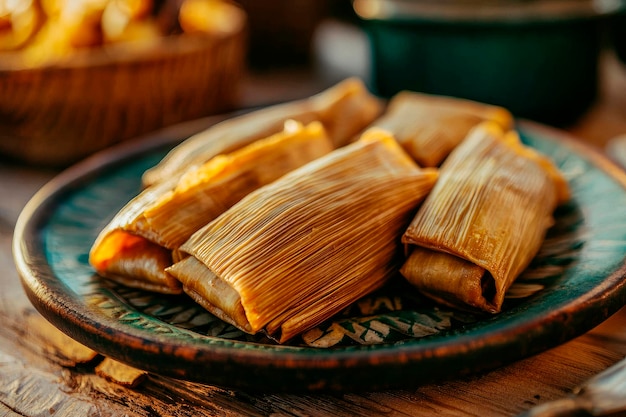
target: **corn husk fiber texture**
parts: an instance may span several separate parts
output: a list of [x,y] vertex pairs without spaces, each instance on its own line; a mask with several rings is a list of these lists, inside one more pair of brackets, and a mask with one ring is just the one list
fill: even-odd
[[382,102],[370,93],[360,79],[349,78],[311,97],[266,107],[241,115],[229,118],[187,139],[173,149],[155,166],[145,172],[142,181],[147,186],[179,176],[191,167],[201,165],[215,156],[236,150],[253,142],[281,131],[285,120],[291,119],[306,124],[315,121],[322,123],[335,147],[343,146],[351,141],[383,111]]
[[196,231],[218,216],[250,192],[277,179],[284,174],[332,151],[333,146],[320,122],[313,122],[306,126],[294,121],[287,121],[283,131],[227,154],[218,155],[199,167],[190,169],[180,178],[175,177],[147,188],[120,210],[94,242],[90,255],[90,262],[100,274],[129,286],[165,293],[181,293],[181,284],[166,271],[176,257],[176,249]]
[[[421,201],[431,189],[438,175],[435,169],[420,169],[390,135],[381,131],[373,131],[361,139],[309,164],[250,194],[215,220],[194,234],[180,249],[194,258],[208,270],[207,276],[216,277],[236,293],[235,303],[240,303],[244,319],[232,317],[228,320],[247,332],[255,333],[263,329],[283,342],[327,319],[359,298],[384,284],[398,270],[401,251],[400,237]],[[186,285],[182,262],[169,269]],[[238,310],[237,305],[216,306],[224,312]],[[211,284],[207,281],[204,291],[211,292]],[[219,302],[228,297],[213,296]]]
[[425,294],[440,302],[460,308],[481,310],[492,313],[499,312],[507,289],[535,256],[544,240],[546,231],[554,222],[552,215],[555,208],[568,197],[567,183],[548,159],[522,144],[514,132],[505,133],[496,124],[486,123],[477,127],[450,155],[441,168],[439,180],[402,237],[412,254],[400,271],[408,280]]
[[403,147],[422,167],[435,167],[440,165],[453,149],[463,141],[471,129],[483,122],[490,121],[499,125],[504,129],[511,129],[513,124],[513,117],[509,111],[501,107],[463,99],[432,95],[407,91],[401,91],[392,98],[386,110],[372,125],[377,128],[382,128],[392,133]]

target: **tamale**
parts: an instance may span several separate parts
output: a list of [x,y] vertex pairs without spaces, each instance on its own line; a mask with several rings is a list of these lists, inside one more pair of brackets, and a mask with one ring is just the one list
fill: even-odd
[[553,210],[570,197],[566,181],[551,161],[536,151],[523,145],[514,131],[505,132],[493,123],[485,122],[472,130],[468,136],[449,156],[441,166],[439,180],[419,210],[402,238],[411,253],[401,269],[401,274],[424,294],[442,303],[459,308],[496,313],[501,310],[505,292],[538,252],[547,230],[553,223]]
[[390,101],[387,109],[384,114],[371,125],[377,128],[381,128],[391,132],[410,155],[422,166],[437,167],[448,155],[467,135],[472,128],[485,121],[492,121],[498,124],[504,129],[510,129],[513,124],[513,118],[509,111],[501,107],[477,102],[469,100],[407,91],[402,91],[395,95]]
[[177,146],[154,167],[146,171],[143,176],[144,185],[150,185],[179,174],[190,166],[200,165],[218,154],[230,152],[254,141],[280,131],[285,120],[292,119],[306,124],[312,121],[320,121],[324,126],[335,147],[343,146],[354,138],[382,112],[382,102],[370,94],[362,82],[355,78],[349,78],[324,91],[308,98],[270,106],[242,115],[225,120],[187,139]]
[[402,250],[400,237],[419,204],[432,187],[437,177],[437,169],[420,169],[388,133],[383,131],[371,131],[360,139],[308,164],[253,192],[194,234],[179,248],[184,259],[167,269],[182,283],[185,291],[194,299],[218,316],[249,333],[264,332],[282,342],[322,322],[361,297],[379,287],[398,271]]
[[229,154],[218,155],[199,167],[189,171],[179,178],[174,178],[145,189],[119,211],[97,238],[90,253],[90,262],[99,274],[121,282],[126,285],[164,293],[182,293],[181,284],[164,270],[176,259],[176,249],[197,230],[215,218],[253,190],[273,181],[288,172],[332,151],[333,147],[320,122],[313,122],[306,126],[294,121],[286,121],[284,131],[250,144]]

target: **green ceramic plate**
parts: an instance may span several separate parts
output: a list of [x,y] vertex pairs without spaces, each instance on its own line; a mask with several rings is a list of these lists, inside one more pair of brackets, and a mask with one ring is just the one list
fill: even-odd
[[88,251],[96,235],[120,207],[139,191],[141,172],[156,163],[175,143],[216,120],[206,119],[165,131],[149,138],[106,151],[63,172],[37,193],[25,208],[16,227],[14,245],[15,260],[26,292],[36,308],[52,323],[72,337],[104,355],[154,373],[233,388],[272,390],[368,390],[405,387],[428,381],[485,371],[558,345],[593,328],[626,303],[626,174],[604,157],[557,131],[525,121],[518,124],[523,141],[551,156],[565,173],[573,191],[572,202],[558,209],[555,224],[536,259],[510,291],[501,315],[486,317],[464,314],[438,307],[421,298],[400,279],[283,347],[261,336],[247,336],[209,314],[184,296],[162,296],[123,287],[96,276],[87,262]]

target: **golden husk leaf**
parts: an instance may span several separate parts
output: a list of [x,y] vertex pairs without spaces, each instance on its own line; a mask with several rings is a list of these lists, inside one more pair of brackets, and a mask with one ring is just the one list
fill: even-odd
[[277,179],[286,173],[332,151],[333,147],[321,123],[313,122],[306,126],[291,120],[285,123],[285,129],[281,132],[253,143],[229,154],[219,155],[196,169],[189,171],[182,176],[173,190],[165,194],[145,210],[128,229],[137,234],[144,234],[148,237],[152,236],[157,243],[171,249],[177,248],[197,230],[222,213],[250,192]]
[[544,240],[546,231],[553,223],[553,210],[569,196],[566,182],[548,158],[524,146],[513,131],[505,133],[494,123],[485,122],[474,129],[469,135],[450,155],[441,167],[439,180],[423,204],[403,236],[403,243],[416,246],[401,271],[405,277],[425,294],[456,307],[475,308],[494,313],[500,311],[505,292],[536,254]]
[[246,331],[251,331],[248,324],[239,294],[227,283],[219,278],[203,264],[194,257],[188,256],[169,267],[168,271],[173,275],[177,276],[180,281],[184,282],[184,291],[195,301],[214,315],[224,321],[244,329]]
[[[397,269],[402,248],[399,239],[419,204],[432,187],[437,177],[436,169],[420,169],[389,134],[382,131],[371,131],[361,139],[312,162],[255,191],[192,236],[180,249],[198,260],[237,293],[245,314],[245,321],[241,322],[231,318],[242,330],[253,333],[264,328],[283,342],[330,317],[362,296],[381,286]],[[178,270],[181,265],[176,264],[169,270],[186,286],[190,281]],[[233,306],[217,306],[224,312],[232,310]],[[224,298],[216,296],[217,304]]]
[[333,147],[320,122],[313,122],[306,126],[294,121],[286,121],[284,131],[253,143],[229,154],[219,155],[199,167],[189,171],[179,179],[171,179],[146,189],[122,208],[98,237],[90,252],[90,262],[101,275],[114,279],[127,285],[162,292],[181,292],[181,284],[164,270],[173,263],[171,250],[175,250],[197,230],[218,216],[250,192],[278,178],[288,172],[332,151]]
[[433,167],[439,165],[448,155],[467,135],[472,128],[484,121],[493,121],[505,129],[510,129],[513,124],[513,118],[509,111],[501,107],[476,102],[469,100],[406,91],[402,91],[392,98],[386,111],[380,118],[373,123],[373,127],[385,129],[392,133],[409,154],[422,166]]
[[370,94],[362,82],[355,78],[349,78],[318,94],[308,98],[267,107],[239,116],[227,119],[189,138],[175,148],[154,167],[146,171],[143,176],[143,181],[146,186],[165,180],[173,176],[178,176],[189,167],[200,165],[217,155],[233,151],[261,138],[280,132],[285,120],[292,119],[306,124],[316,120],[321,122],[336,147],[342,146],[349,142],[382,112],[382,102]]

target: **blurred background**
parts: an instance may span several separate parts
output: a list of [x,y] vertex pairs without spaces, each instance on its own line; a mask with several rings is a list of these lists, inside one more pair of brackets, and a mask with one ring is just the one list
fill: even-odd
[[584,118],[608,101],[612,110],[602,113],[606,123],[601,138],[593,137],[601,146],[612,135],[626,130],[626,0],[148,0],[0,0],[0,155],[34,165],[67,166],[102,148],[181,122],[211,115],[309,96],[351,75],[364,79],[371,90],[385,99],[404,89],[461,97],[504,106],[517,116],[573,130],[586,138],[596,133],[584,131]]

